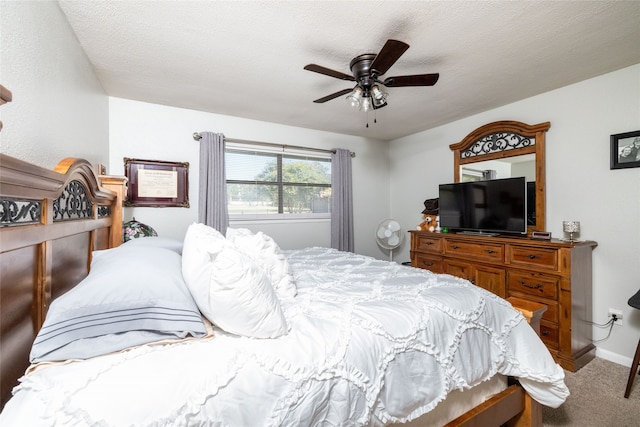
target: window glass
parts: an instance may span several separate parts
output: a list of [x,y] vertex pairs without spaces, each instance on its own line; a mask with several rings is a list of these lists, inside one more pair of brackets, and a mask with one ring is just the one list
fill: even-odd
[[305,215],[327,214],[330,212],[331,189],[331,163],[329,158],[268,152],[238,150],[228,148],[225,155],[229,215],[278,215],[285,218],[287,214]]

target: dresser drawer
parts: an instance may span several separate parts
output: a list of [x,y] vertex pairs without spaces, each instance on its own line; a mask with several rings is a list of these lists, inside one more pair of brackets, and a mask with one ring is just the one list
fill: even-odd
[[555,349],[559,349],[559,342],[558,325],[544,320],[544,316],[540,323],[540,337],[547,347]]
[[500,244],[482,243],[473,243],[462,241],[452,240],[446,239],[444,251],[446,255],[462,256],[466,258],[471,258],[479,260],[493,261],[502,263],[504,260],[504,246]]
[[544,274],[532,272],[516,272],[510,271],[508,273],[507,286],[509,294],[516,292],[548,299],[557,300],[558,289],[560,278]]
[[558,251],[554,249],[528,247],[513,245],[507,245],[507,262],[514,265],[533,266],[547,268],[553,270],[557,270],[558,262]]
[[558,322],[558,303],[556,302],[550,303],[552,302],[546,302],[546,301],[543,303],[547,305],[547,309],[548,310],[543,313],[542,318],[543,319],[556,323]]
[[471,263],[453,259],[445,259],[443,262],[443,272],[447,274],[471,281],[473,280],[473,273],[474,269]]
[[417,235],[414,250],[420,252],[425,252],[436,253],[440,254],[442,250],[442,238],[429,236]]
[[439,274],[444,272],[442,258],[440,257],[421,254],[417,254],[415,257],[415,264],[412,266],[419,268],[426,269]]
[[[558,302],[540,298],[531,298],[527,295],[526,300],[531,301],[546,305],[548,309],[542,314],[542,318],[549,321],[549,322],[558,323]],[[507,297],[516,296],[511,292],[507,292]]]

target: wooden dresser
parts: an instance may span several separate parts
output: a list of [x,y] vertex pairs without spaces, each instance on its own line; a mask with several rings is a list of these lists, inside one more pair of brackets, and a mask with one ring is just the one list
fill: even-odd
[[412,266],[461,277],[504,298],[512,297],[544,304],[548,307],[540,321],[540,332],[542,339],[558,363],[567,370],[576,371],[595,357],[595,347],[592,342],[592,250],[597,246],[597,242],[589,241],[575,242],[535,240],[522,237],[494,237],[411,231],[411,258]]

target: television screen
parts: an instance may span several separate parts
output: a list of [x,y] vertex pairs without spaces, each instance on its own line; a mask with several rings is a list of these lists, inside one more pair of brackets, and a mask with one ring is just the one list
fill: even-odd
[[453,230],[459,230],[480,233],[526,233],[527,227],[527,200],[526,181],[524,177],[445,184],[439,185],[439,206],[440,226]]

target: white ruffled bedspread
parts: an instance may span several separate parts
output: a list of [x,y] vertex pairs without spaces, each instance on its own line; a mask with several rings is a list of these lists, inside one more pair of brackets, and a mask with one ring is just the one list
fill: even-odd
[[167,345],[143,346],[115,354],[39,369],[24,378],[0,417],[1,426],[26,425],[158,426],[167,425],[246,426],[377,425],[414,419],[435,407],[451,390],[471,388],[498,373],[518,377],[531,396],[545,405],[558,407],[568,395],[563,372],[522,316],[503,300],[458,278],[325,248],[285,251],[299,291],[297,297],[281,301],[291,331],[281,338],[261,340],[229,335],[217,329],[215,338]]

